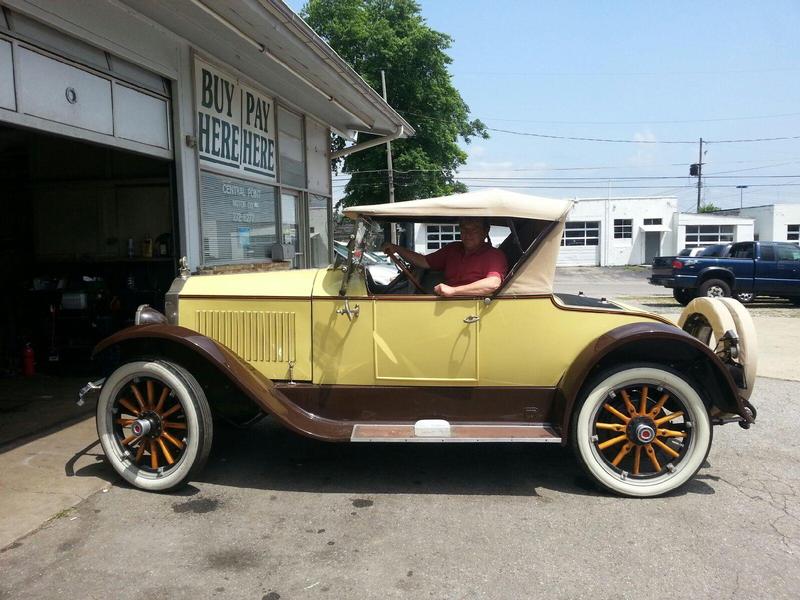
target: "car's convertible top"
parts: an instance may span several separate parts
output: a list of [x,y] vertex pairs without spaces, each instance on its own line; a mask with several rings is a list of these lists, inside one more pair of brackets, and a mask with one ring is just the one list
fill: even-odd
[[454,221],[461,217],[487,217],[493,225],[509,226],[511,233],[500,247],[509,259],[509,265],[515,265],[507,277],[497,295],[501,297],[551,294],[560,243],[566,217],[573,203],[569,201],[533,196],[497,189],[484,190],[442,197],[394,203],[351,207],[345,210],[344,215],[351,218],[365,218],[376,221],[414,221],[421,222]]

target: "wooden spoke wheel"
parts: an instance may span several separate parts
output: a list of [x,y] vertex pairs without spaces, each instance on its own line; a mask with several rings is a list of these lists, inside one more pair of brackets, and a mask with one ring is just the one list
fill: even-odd
[[696,385],[679,373],[658,365],[642,365],[623,368],[604,374],[591,385],[573,419],[573,445],[586,470],[601,487],[619,494],[631,496],[656,496],[672,491],[693,477],[707,456],[711,441],[711,429],[707,411]]
[[97,418],[98,431],[104,451],[111,464],[120,475],[134,486],[153,491],[171,490],[183,484],[204,465],[210,450],[212,433],[212,421],[209,407],[202,389],[189,372],[179,366],[165,361],[127,363],[118,368],[106,381],[98,399]]

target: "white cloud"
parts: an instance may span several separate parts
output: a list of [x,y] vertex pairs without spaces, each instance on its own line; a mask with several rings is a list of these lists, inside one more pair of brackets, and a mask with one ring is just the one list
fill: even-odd
[[[636,150],[634,154],[627,159],[629,164],[633,166],[651,166],[657,164],[657,160],[656,144],[648,143],[641,143],[635,145]],[[657,141],[656,135],[649,130],[634,133],[633,139],[639,142],[652,142]]]

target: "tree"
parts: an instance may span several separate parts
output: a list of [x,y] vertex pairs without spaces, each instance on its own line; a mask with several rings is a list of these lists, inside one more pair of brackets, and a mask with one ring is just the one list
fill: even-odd
[[[395,173],[395,196],[397,201],[444,195],[466,190],[466,186],[455,179],[455,170],[466,162],[467,155],[458,145],[459,138],[468,143],[474,136],[489,137],[481,120],[470,120],[469,108],[453,85],[448,68],[452,61],[445,51],[451,46],[452,38],[427,26],[421,15],[420,7],[415,0],[309,0],[302,12],[303,19],[322,37],[376,90],[381,91],[381,69],[386,73],[389,103],[416,129],[416,136],[391,143]],[[353,174],[345,189],[344,204],[348,206],[388,201],[388,176],[385,144],[346,157],[341,171]],[[358,143],[373,138],[372,134],[358,133]]]
[[712,203],[705,203],[700,206],[699,213],[710,213],[715,212],[721,210],[721,209]]

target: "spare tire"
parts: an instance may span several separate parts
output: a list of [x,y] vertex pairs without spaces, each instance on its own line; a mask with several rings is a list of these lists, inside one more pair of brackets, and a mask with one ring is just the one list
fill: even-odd
[[745,387],[740,389],[740,395],[747,400],[752,393],[756,375],[758,350],[756,333],[750,314],[742,304],[731,298],[712,298],[700,297],[692,301],[682,312],[677,325],[714,350],[719,339],[728,331],[735,331],[739,339],[738,347],[739,353],[735,360],[743,369]]
[[678,321],[678,326],[700,340],[705,344],[714,349],[718,340],[729,330],[736,331],[735,322],[728,309],[718,298],[698,297],[691,301],[682,312]]
[[750,312],[739,302],[731,298],[722,298],[718,300],[723,303],[729,311],[734,320],[739,341],[739,354],[737,360],[743,367],[746,387],[739,394],[746,400],[751,396],[757,374],[758,354],[758,346],[756,330]]

